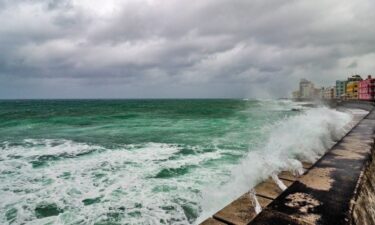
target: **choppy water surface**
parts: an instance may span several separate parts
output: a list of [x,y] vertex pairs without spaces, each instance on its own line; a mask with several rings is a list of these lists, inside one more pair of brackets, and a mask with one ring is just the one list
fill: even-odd
[[197,223],[273,172],[287,168],[299,169],[301,165],[297,159],[313,160],[325,151],[333,142],[343,134],[351,118],[350,114],[338,112],[324,107],[291,112],[291,108],[304,108],[300,105],[287,101],[202,100],[71,100],[25,101],[0,101],[0,224],[188,224]]

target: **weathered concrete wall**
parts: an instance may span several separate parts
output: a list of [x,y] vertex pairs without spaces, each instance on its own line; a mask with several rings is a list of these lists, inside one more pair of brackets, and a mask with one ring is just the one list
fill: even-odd
[[364,172],[363,176],[360,180],[357,197],[353,203],[352,216],[351,225],[375,225],[375,160],[374,162],[375,156],[375,152],[373,147],[371,158]]
[[[374,142],[372,148],[372,152],[363,172],[360,177],[357,190],[356,196],[352,203],[351,214],[351,219],[350,224],[355,225],[375,225],[375,148]],[[340,104],[346,107],[351,107],[358,108],[366,110],[371,111],[374,103],[368,102],[360,102],[362,103],[354,102],[344,102]],[[366,119],[371,120],[375,119],[374,113],[368,115]]]
[[[375,225],[375,149],[374,140],[372,147],[371,154],[363,172],[359,178],[358,187],[355,194],[355,198],[353,199],[351,207],[350,224],[355,225]],[[335,104],[349,108],[357,108],[369,111],[372,111],[374,108],[374,102],[365,102],[348,101]],[[375,118],[374,113],[370,113],[366,118],[368,120],[374,120]]]

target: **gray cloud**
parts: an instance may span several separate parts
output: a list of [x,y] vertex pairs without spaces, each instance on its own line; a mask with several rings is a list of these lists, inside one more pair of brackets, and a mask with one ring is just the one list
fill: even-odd
[[275,97],[288,96],[300,78],[304,77],[314,81],[319,85],[332,85],[335,80],[344,78],[354,72],[365,74],[373,73],[375,56],[375,15],[371,12],[375,7],[375,2],[371,0],[347,1],[313,1],[280,0],[260,1],[219,0],[193,1],[113,0],[104,2],[83,0],[0,0],[0,77],[0,98],[23,98],[122,97],[126,98],[147,97]]
[[358,63],[355,61],[354,61],[349,65],[348,64],[347,68],[357,68],[358,67]]

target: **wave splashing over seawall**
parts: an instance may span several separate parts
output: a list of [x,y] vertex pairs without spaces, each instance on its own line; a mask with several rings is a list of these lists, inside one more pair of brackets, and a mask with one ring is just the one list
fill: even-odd
[[198,221],[205,219],[242,194],[248,191],[258,183],[266,179],[272,174],[276,174],[282,170],[303,171],[302,165],[301,161],[315,162],[319,158],[331,147],[348,132],[351,127],[351,123],[353,116],[347,112],[342,112],[325,107],[307,109],[297,116],[286,118],[273,124],[263,127],[269,134],[266,144],[262,148],[251,151],[243,158],[239,164],[232,169],[231,176],[229,180],[224,184],[214,187],[207,187],[203,192],[203,197],[202,204],[203,212]]

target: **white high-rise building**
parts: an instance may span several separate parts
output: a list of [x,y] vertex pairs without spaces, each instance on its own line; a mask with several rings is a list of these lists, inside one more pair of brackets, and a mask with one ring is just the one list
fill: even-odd
[[316,97],[317,92],[316,88],[315,88],[313,83],[305,79],[301,79],[299,86],[299,88],[300,98],[305,99],[312,99]]

